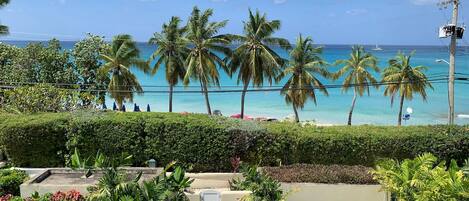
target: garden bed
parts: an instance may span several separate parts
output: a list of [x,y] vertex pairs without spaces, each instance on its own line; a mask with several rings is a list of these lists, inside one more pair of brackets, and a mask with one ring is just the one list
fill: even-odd
[[311,183],[334,184],[361,184],[368,185],[379,184],[373,178],[370,172],[373,168],[362,166],[334,165],[301,164],[286,166],[276,167],[267,167],[261,168],[265,173],[274,179],[281,182],[290,183]]

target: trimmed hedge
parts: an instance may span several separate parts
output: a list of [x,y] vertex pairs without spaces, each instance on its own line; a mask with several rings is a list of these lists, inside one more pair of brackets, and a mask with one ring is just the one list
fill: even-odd
[[150,158],[155,158],[160,166],[174,160],[193,167],[193,171],[231,171],[230,157],[240,157],[243,162],[272,166],[301,163],[314,164],[336,164],[373,166],[376,160],[383,158],[405,159],[414,157],[425,152],[430,152],[444,160],[453,158],[461,162],[469,156],[469,126],[413,126],[405,127],[383,126],[362,126],[304,127],[288,123],[259,123],[197,114],[185,115],[165,113],[126,113],[104,112],[80,112],[26,115],[0,115],[8,119],[0,121],[0,141],[14,165],[32,167],[63,166],[67,155],[77,148],[84,157],[93,156],[99,150],[110,156],[114,156],[125,153],[134,155],[134,165],[142,165]]
[[333,165],[299,164],[294,165],[277,167],[266,167],[262,168],[262,171],[272,178],[280,182],[293,183],[314,183],[337,184],[341,183],[346,184],[378,184],[378,182],[373,179],[373,176],[370,172],[373,168],[362,166]]
[[0,126],[0,143],[6,151],[9,158],[14,165],[24,167],[59,167],[64,165],[64,157],[67,152],[65,146],[67,139],[65,134],[69,117],[69,115],[64,113],[59,115],[60,114],[52,114],[30,115],[32,116],[18,115],[12,116],[8,119],[3,121]]

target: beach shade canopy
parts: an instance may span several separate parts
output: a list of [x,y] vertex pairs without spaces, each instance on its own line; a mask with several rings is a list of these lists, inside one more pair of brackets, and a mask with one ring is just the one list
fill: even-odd
[[117,110],[117,106],[115,102],[113,104],[113,111],[116,111]]
[[140,112],[140,110],[139,106],[135,103],[134,106],[134,110],[132,111],[136,112]]
[[103,103],[102,108],[103,110],[107,110],[107,107],[105,103]]
[[126,112],[126,108],[125,105],[122,105],[122,112]]
[[[235,114],[230,116],[232,118],[240,119],[241,118],[241,114]],[[247,120],[252,120],[253,118],[247,115],[244,115],[244,119]]]
[[151,112],[150,106],[151,105],[147,104],[147,109],[146,110],[147,112]]

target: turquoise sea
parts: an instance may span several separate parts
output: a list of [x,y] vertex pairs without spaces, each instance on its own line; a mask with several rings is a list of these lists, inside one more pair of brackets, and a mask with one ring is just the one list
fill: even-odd
[[[444,63],[437,63],[435,59],[442,59],[449,60],[449,51],[447,46],[381,46],[384,51],[371,51],[375,46],[365,46],[367,50],[372,52],[380,60],[379,67],[386,67],[388,59],[394,57],[399,50],[409,53],[415,49],[416,53],[413,58],[413,65],[423,65],[428,66],[427,76],[431,78],[444,78],[448,72],[448,65]],[[345,124],[352,99],[352,91],[344,93],[339,89],[330,89],[328,98],[318,92],[317,105],[310,101],[300,113],[300,120],[314,120],[320,124]],[[407,107],[411,107],[413,111],[410,120],[406,121],[405,125],[424,124],[443,124],[447,122],[447,111],[448,105],[447,82],[433,82],[434,90],[429,89],[427,102],[422,101],[421,97],[417,96],[411,101],[406,101],[404,105],[404,112]],[[390,98],[383,96],[383,88],[376,90],[371,90],[370,95],[358,98],[353,117],[353,124],[377,124],[382,125],[397,124],[398,103],[391,107]],[[246,99],[246,114],[255,117],[273,117],[281,119],[293,113],[291,106],[287,105],[279,92],[248,92]],[[146,75],[140,72],[135,72],[144,88],[145,91],[151,91],[141,96],[136,96],[134,101],[143,109],[147,104],[151,105],[152,111],[167,111],[168,105],[168,94],[160,92],[168,89],[164,75],[164,69],[160,69],[159,73],[154,77]],[[206,108],[202,93],[175,93],[173,107],[174,112],[186,112],[206,113]],[[223,115],[228,116],[239,113],[240,109],[240,93],[211,93],[210,98],[212,110],[217,109],[222,111]],[[469,114],[469,82],[458,81],[456,85],[455,94],[455,107],[456,115],[463,114]],[[338,59],[347,59],[352,45],[324,45],[323,58],[331,63]],[[469,47],[458,47],[456,71],[458,77],[469,77]],[[235,80],[222,73],[221,88],[211,88],[211,90],[240,89]],[[142,58],[147,59],[156,47],[143,43],[139,43]],[[179,86],[174,90],[178,91],[187,91],[200,90],[196,82],[187,88]],[[7,41],[5,42],[19,46],[24,46],[28,42],[20,41]],[[64,50],[73,48],[74,42],[62,42]],[[456,118],[457,124],[469,124],[469,119]],[[324,80],[324,84],[341,84],[340,80],[336,82]],[[287,57],[288,53],[278,48],[276,49],[280,54]],[[128,110],[133,110],[133,103],[126,103]],[[113,100],[107,99],[108,107],[112,106]],[[330,71],[336,71],[338,67],[330,67]],[[281,86],[281,82],[273,86]]]

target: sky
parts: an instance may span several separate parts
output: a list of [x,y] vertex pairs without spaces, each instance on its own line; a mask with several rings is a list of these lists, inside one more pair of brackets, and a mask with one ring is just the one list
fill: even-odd
[[[151,37],[154,32],[159,32],[163,23],[168,21],[171,16],[178,16],[186,20],[194,5],[204,9],[210,8],[214,9],[213,21],[229,20],[228,24],[221,33],[242,33],[243,21],[247,19],[249,9],[265,12],[268,18],[281,20],[282,26],[275,36],[287,38],[292,41],[301,33],[312,37],[315,42],[321,44],[370,44],[393,45],[441,45],[448,44],[447,40],[437,39],[437,28],[450,20],[451,9],[441,9],[436,5],[439,0],[11,0],[10,4],[0,10],[0,22],[10,27],[10,36],[1,39],[8,40],[47,40],[53,37],[63,40],[79,40],[89,33],[105,36],[108,40],[117,34],[125,33],[130,34],[138,41],[145,42]],[[460,22],[465,22],[465,14],[469,16],[469,0],[462,0]],[[469,38],[459,42],[464,45],[468,45]]]

